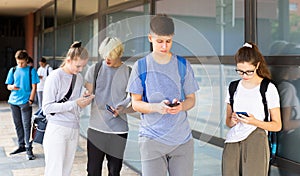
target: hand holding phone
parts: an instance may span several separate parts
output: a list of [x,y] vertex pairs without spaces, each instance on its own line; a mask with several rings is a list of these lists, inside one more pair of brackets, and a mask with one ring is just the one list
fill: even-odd
[[89,98],[91,95],[88,90],[86,90],[83,95],[84,98]]
[[114,116],[115,112],[115,111],[110,105],[106,104],[106,110],[107,110],[113,114]]
[[174,107],[179,105],[181,103],[178,102],[174,102],[176,103],[171,103],[167,105],[170,107]]
[[246,113],[248,112],[236,112],[236,113],[240,118],[244,118],[240,115],[243,115],[248,117],[250,116]]

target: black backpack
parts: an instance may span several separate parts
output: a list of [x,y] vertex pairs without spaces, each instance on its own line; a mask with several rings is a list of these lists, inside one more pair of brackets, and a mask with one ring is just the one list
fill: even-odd
[[[265,93],[266,93],[268,86],[271,81],[270,79],[264,78],[261,83],[260,86],[260,92],[262,97],[262,101],[264,106],[265,117],[264,121],[269,121],[268,116],[269,116],[269,112],[267,102]],[[269,144],[271,157],[270,155],[270,161],[271,163],[274,162],[276,153],[277,151],[277,133],[275,132],[268,132],[268,134]],[[230,103],[232,111],[233,112],[234,112],[233,108],[234,98],[234,94],[236,90],[240,80],[234,80],[236,81],[232,81],[229,86]]]

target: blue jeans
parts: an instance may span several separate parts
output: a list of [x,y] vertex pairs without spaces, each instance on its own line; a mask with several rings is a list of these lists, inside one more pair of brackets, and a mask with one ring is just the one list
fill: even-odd
[[20,105],[14,105],[10,104],[10,105],[12,112],[13,119],[17,135],[18,139],[18,145],[20,146],[31,147],[30,138],[31,128],[31,124],[32,108],[28,103]]

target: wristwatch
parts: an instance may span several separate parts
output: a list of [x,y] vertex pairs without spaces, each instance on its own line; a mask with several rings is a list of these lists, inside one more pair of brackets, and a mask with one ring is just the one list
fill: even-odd
[[29,100],[29,102],[33,103],[34,101],[33,100]]

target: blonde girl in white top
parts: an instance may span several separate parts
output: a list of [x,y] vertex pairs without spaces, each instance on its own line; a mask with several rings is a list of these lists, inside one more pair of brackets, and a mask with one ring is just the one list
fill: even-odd
[[[94,96],[87,93],[82,96],[80,96],[84,81],[80,73],[88,62],[88,53],[86,49],[81,46],[81,42],[73,42],[61,67],[55,70],[47,77],[44,88],[42,108],[47,117],[48,121],[43,143],[45,158],[45,176],[68,176],[70,175],[77,147],[79,135],[79,117],[81,109],[90,104]],[[68,101],[61,103],[58,102],[67,94],[72,81],[73,75],[76,75],[76,81],[71,95]]]

